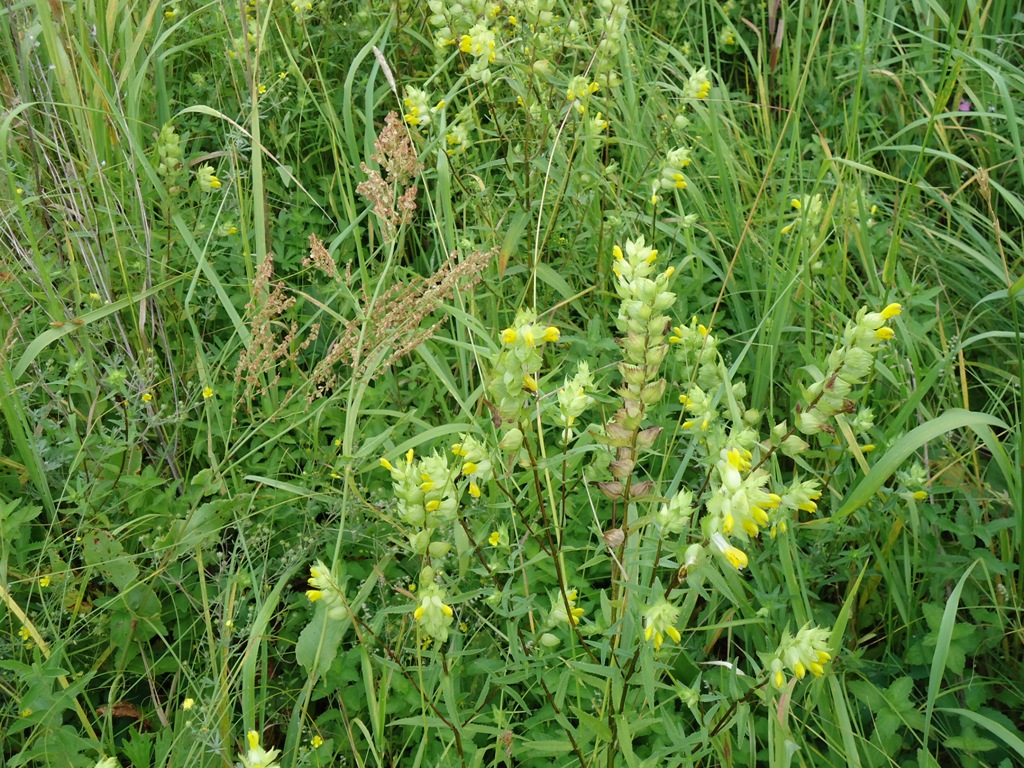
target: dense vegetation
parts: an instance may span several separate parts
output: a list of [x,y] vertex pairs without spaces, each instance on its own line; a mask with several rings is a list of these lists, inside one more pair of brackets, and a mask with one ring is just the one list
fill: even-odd
[[0,766],[755,766],[1007,766],[1024,764],[1024,437],[1021,426],[1024,181],[1024,16],[1001,0],[849,2],[484,0],[166,2],[17,0],[0,8],[0,599]]

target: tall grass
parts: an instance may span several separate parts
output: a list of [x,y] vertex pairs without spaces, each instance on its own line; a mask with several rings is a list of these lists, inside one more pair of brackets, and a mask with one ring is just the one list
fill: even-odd
[[[0,303],[0,599],[1,762],[6,765],[159,765],[574,765],[1011,765],[1024,759],[1020,648],[1024,506],[1020,317],[1024,197],[1021,18],[1005,3],[656,3],[622,17],[617,2],[464,5],[498,35],[494,62],[462,41],[452,4],[51,2],[29,0],[0,9]],[[666,359],[667,392],[643,413],[661,437],[624,472],[648,496],[602,497],[621,457],[600,443],[623,406],[616,246],[642,235],[674,269],[672,324],[703,326],[722,356],[709,406],[750,427],[773,490],[800,478],[821,481],[819,511],[749,545],[750,567],[739,573],[711,549],[705,504],[721,471],[676,399],[703,374],[681,352]],[[793,457],[771,447],[771,427],[787,431],[850,318],[893,302],[904,308],[857,395],[874,413],[850,412]],[[381,461],[445,452],[468,436],[486,448],[482,501],[464,495],[456,521],[419,552]],[[522,425],[526,447],[510,451],[493,380],[525,309],[553,329]],[[831,658],[823,674],[772,687],[775,648],[808,623],[824,628]],[[558,391],[587,361],[593,401],[569,443],[552,420]],[[653,524],[663,502],[688,489],[697,499],[692,523],[674,539]],[[682,636],[652,648],[642,607],[668,595]],[[319,560],[338,583],[344,611],[306,599]],[[414,612],[437,586],[454,618],[443,637]],[[653,188],[674,148],[690,147],[684,188]],[[389,164],[406,146],[422,166],[406,178]],[[701,565],[685,565],[687,543],[703,545]],[[444,15],[456,45],[434,44]],[[704,67],[711,92],[695,94]]]

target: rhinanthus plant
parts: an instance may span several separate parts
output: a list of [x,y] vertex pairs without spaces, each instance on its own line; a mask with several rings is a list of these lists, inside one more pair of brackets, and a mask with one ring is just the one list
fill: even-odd
[[623,0],[302,0],[108,5],[9,2],[0,16],[3,128],[0,133],[0,605],[0,766],[565,768],[1011,765],[1022,750],[1012,727],[1024,707],[1024,645],[1018,642],[1024,577],[1024,495],[1019,268],[1024,209],[1018,103],[1023,103],[1015,3],[990,3],[950,25],[930,23],[941,3],[845,3],[775,3],[630,3]]
[[[599,705],[579,710],[605,723],[611,736],[595,749],[617,751],[617,723],[636,706],[653,706],[643,689],[666,675],[673,664],[715,661],[736,674],[715,680],[710,700],[683,698],[702,724],[706,747],[732,722],[737,707],[753,695],[765,702],[806,677],[824,677],[837,650],[830,630],[807,621],[794,636],[785,627],[798,607],[780,599],[759,606],[746,586],[793,567],[794,532],[804,515],[816,513],[824,483],[806,475],[814,465],[800,460],[801,475],[789,461],[810,455],[810,446],[794,434],[830,434],[834,418],[857,411],[852,400],[870,373],[880,348],[894,338],[889,322],[900,314],[899,304],[859,312],[839,338],[818,375],[814,374],[792,409],[797,428],[780,424],[762,432],[763,415],[745,405],[746,385],[723,359],[723,341],[694,317],[688,325],[674,325],[676,267],[659,267],[660,254],[640,236],[612,249],[619,353],[611,419],[603,423],[588,418],[603,388],[585,360],[557,386],[552,380],[564,334],[526,308],[499,334],[486,378],[487,408],[475,431],[463,433],[447,452],[379,460],[391,477],[393,502],[384,508],[397,549],[418,566],[405,603],[388,601],[388,611],[404,615],[401,626],[415,628],[415,650],[391,646],[386,652],[404,665],[428,668],[469,646],[526,664],[537,682],[540,706],[557,706],[557,698],[544,681],[563,667],[600,670],[566,683]],[[351,619],[364,639],[380,632],[352,611],[321,561],[311,568],[309,599],[340,606],[336,618]],[[719,649],[696,638],[729,615],[765,628],[762,641]],[[491,646],[456,612],[455,607],[501,633],[501,646]],[[857,416],[870,429],[870,413]]]

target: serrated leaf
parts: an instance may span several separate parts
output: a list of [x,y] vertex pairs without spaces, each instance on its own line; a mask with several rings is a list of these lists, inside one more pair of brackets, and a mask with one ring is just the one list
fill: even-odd
[[606,723],[590,714],[577,707],[573,706],[571,709],[578,719],[580,729],[586,731],[598,739],[607,742],[611,742],[612,738],[612,732]]
[[82,537],[82,557],[86,564],[94,567],[109,581],[121,591],[125,591],[138,576],[138,570],[125,553],[123,548],[110,532],[103,530],[92,530]]

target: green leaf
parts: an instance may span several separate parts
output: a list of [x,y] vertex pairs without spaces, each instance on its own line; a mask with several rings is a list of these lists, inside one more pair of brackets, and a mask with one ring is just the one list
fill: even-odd
[[1009,748],[1016,752],[1024,760],[1024,741],[1019,732],[1015,733],[1005,726],[980,713],[970,710],[955,708],[940,708],[935,711],[947,714],[954,714],[972,721],[981,726],[1000,739]]
[[79,330],[114,313],[127,308],[147,298],[170,288],[182,278],[176,278],[134,295],[111,302],[98,309],[84,313],[57,328],[52,328],[42,333],[30,343],[12,372],[13,380],[20,379],[38,355],[48,346],[62,337]]
[[612,738],[612,732],[606,723],[581,709],[581,708],[573,706],[571,709],[578,719],[580,728],[586,731],[602,741],[611,742]]
[[930,733],[931,718],[934,706],[938,696],[944,672],[947,666],[948,654],[953,634],[961,594],[968,578],[979,561],[975,561],[965,572],[960,579],[948,598],[939,632],[934,659],[930,670],[923,737],[922,742],[927,746]]
[[999,746],[993,741],[986,738],[975,736],[956,736],[945,739],[943,746],[948,749],[969,752],[981,752],[990,751],[995,749]]
[[952,409],[916,428],[902,437],[879,459],[833,515],[831,519],[840,519],[849,515],[862,508],[902,464],[923,446],[948,432],[968,426],[976,431],[995,425],[1006,430],[1007,425],[995,416],[958,409]]
[[566,739],[564,740],[533,740],[525,741],[522,746],[523,753],[536,757],[550,756],[555,755],[565,754],[572,751],[572,744]]
[[295,648],[296,661],[306,670],[307,675],[317,677],[333,663],[343,634],[335,621],[328,619],[326,608],[322,606],[317,606],[313,618],[300,633]]
[[121,591],[125,590],[138,576],[138,569],[126,555],[121,545],[110,532],[103,530],[93,530],[82,536],[82,556],[86,564],[94,567]]

